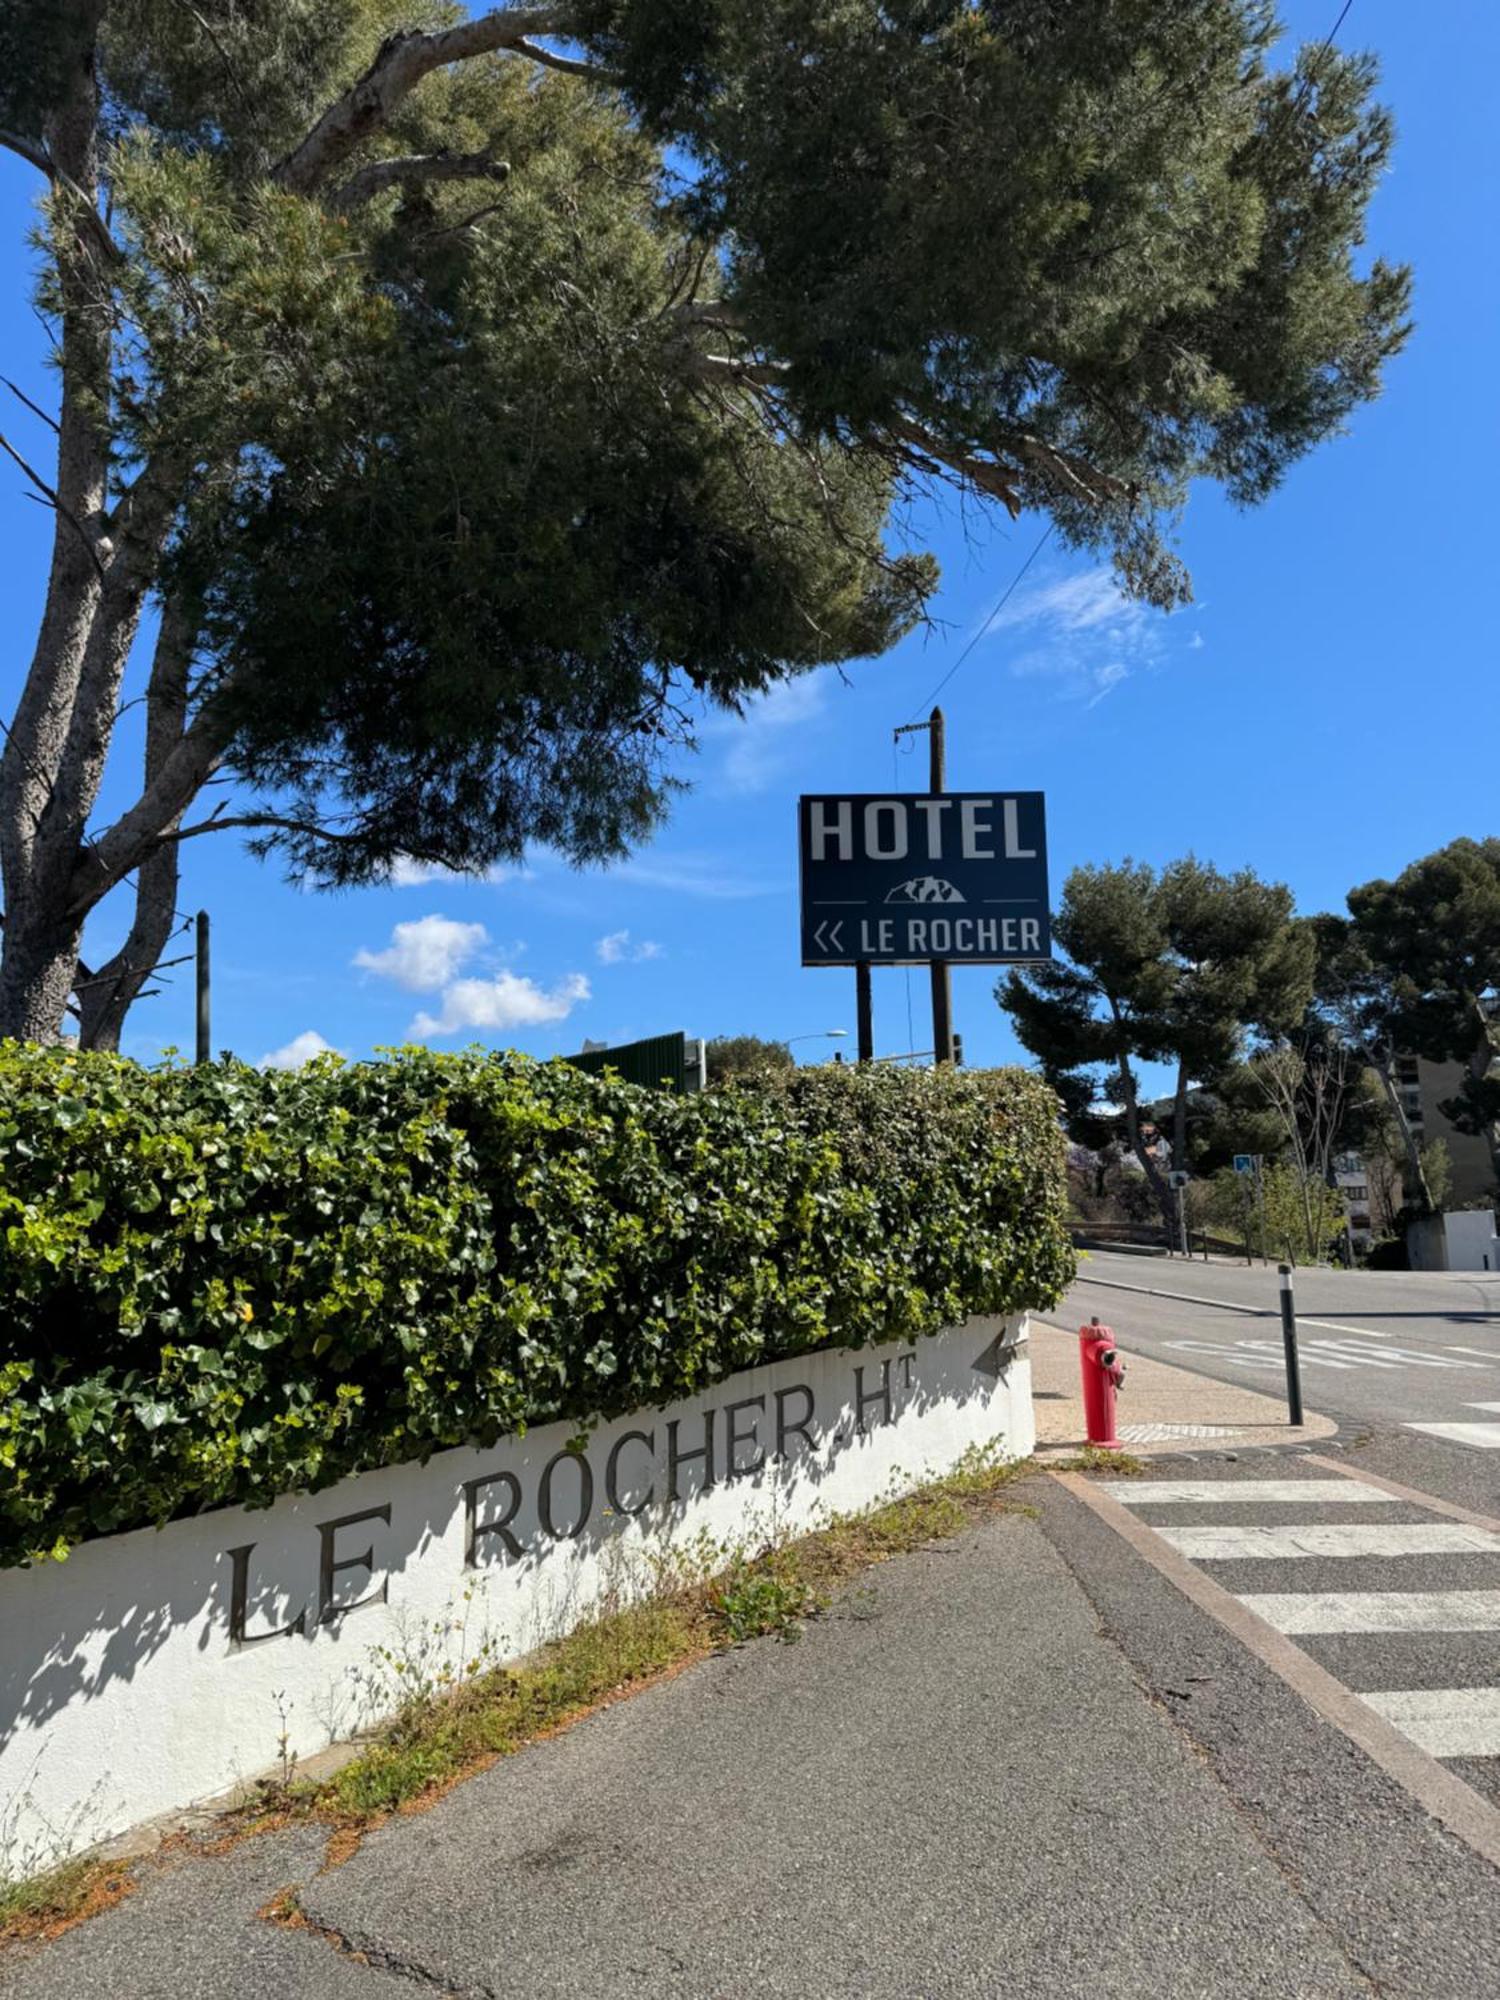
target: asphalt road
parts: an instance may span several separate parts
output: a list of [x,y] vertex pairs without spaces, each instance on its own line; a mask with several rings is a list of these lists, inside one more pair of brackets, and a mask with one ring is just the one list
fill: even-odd
[[[1500,1274],[1422,1274],[1304,1270],[1293,1273],[1305,1404],[1352,1425],[1389,1429],[1421,1422],[1473,1426],[1467,1437],[1448,1440],[1469,1452],[1486,1451],[1500,1471]],[[1280,1393],[1285,1381],[1277,1268],[1098,1252],[1083,1257],[1078,1280],[1056,1318],[1075,1326],[1095,1315],[1113,1328],[1127,1357],[1132,1350],[1205,1375]]]

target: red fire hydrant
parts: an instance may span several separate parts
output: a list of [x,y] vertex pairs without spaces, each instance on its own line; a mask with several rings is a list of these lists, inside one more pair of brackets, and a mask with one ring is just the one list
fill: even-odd
[[1116,1435],[1116,1394],[1123,1382],[1125,1370],[1119,1359],[1112,1330],[1096,1318],[1079,1330],[1081,1375],[1087,1438],[1090,1444],[1105,1449],[1118,1449],[1120,1442]]

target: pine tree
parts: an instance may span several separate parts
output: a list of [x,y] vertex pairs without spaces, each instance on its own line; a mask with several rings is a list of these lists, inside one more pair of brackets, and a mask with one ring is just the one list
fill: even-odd
[[[75,990],[87,1042],[108,1045],[167,939],[184,841],[239,827],[312,884],[379,880],[401,854],[474,870],[544,840],[577,859],[610,858],[649,836],[670,802],[669,760],[702,715],[815,665],[881,652],[911,625],[934,585],[934,564],[888,532],[891,505],[910,487],[944,479],[999,509],[1047,513],[1065,545],[1107,551],[1127,588],[1162,606],[1186,594],[1170,528],[1195,477],[1252,502],[1371,395],[1406,328],[1406,274],[1355,255],[1392,134],[1367,60],[1320,48],[1275,65],[1273,17],[1253,0],[567,0],[474,13],[439,0],[13,0],[0,20],[0,140],[45,177],[38,302],[57,330],[60,391],[52,468],[9,447],[56,522],[38,642],[0,754],[0,1032],[51,1039]],[[139,794],[107,825],[95,819],[119,712],[139,694],[147,717]],[[123,884],[136,898],[128,938],[104,966],[80,961],[85,922]],[[159,614],[150,662],[131,657],[147,605]]]

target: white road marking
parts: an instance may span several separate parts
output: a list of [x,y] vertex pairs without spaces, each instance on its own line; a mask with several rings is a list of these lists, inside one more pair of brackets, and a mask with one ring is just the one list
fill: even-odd
[[1163,1423],[1123,1424],[1117,1427],[1117,1435],[1121,1441],[1131,1443],[1145,1443],[1162,1442],[1177,1438],[1201,1439],[1240,1436],[1243,1427]]
[[[1463,1346],[1450,1346],[1445,1351],[1479,1357],[1492,1363],[1496,1358],[1496,1350],[1477,1350]],[[1500,1409],[1500,1404],[1486,1406]]]
[[1422,1433],[1481,1449],[1500,1449],[1500,1422],[1470,1422],[1439,1422],[1407,1423],[1403,1427]]
[[[1398,1347],[1373,1348],[1348,1340],[1303,1340],[1298,1343],[1302,1365],[1349,1370],[1358,1368],[1400,1371],[1407,1368],[1471,1371],[1482,1364],[1451,1359],[1443,1355]],[[1284,1368],[1284,1348],[1281,1340],[1248,1339],[1230,1343],[1182,1338],[1164,1342],[1167,1347],[1180,1351],[1213,1355],[1236,1365],[1277,1370]]]
[[1237,1601],[1279,1631],[1289,1635],[1313,1635],[1421,1632],[1500,1632],[1500,1591],[1456,1591],[1427,1593],[1265,1593],[1241,1595]]
[[1157,1533],[1181,1554],[1193,1561],[1234,1561],[1256,1559],[1395,1557],[1455,1553],[1500,1553],[1500,1534],[1462,1523],[1424,1522],[1394,1524],[1308,1524],[1288,1526],[1200,1526],[1156,1529]]
[[1500,1413],[1500,1402],[1470,1402],[1465,1406],[1473,1409],[1493,1413]]
[[1124,1505],[1227,1503],[1369,1503],[1396,1504],[1393,1497],[1378,1489],[1347,1478],[1170,1480],[1128,1480],[1100,1482],[1105,1493]]
[[1310,1326],[1342,1332],[1353,1333],[1367,1338],[1386,1339],[1391,1337],[1386,1331],[1308,1317],[1299,1313],[1297,1317],[1298,1326]]
[[[1280,1373],[1284,1368],[1284,1353],[1280,1340],[1246,1340],[1234,1343],[1223,1343],[1192,1339],[1178,1339],[1163,1343],[1172,1350],[1215,1356],[1235,1365]],[[1352,1359],[1337,1358],[1316,1354],[1309,1356],[1304,1354],[1303,1358],[1315,1365],[1341,1369],[1353,1369],[1359,1364]]]
[[1441,1758],[1500,1756],[1500,1686],[1440,1689],[1394,1690],[1362,1694],[1363,1700],[1431,1756]]

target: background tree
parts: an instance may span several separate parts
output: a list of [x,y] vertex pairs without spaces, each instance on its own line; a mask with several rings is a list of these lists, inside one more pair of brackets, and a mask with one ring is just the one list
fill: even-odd
[[[903,485],[945,478],[1009,511],[1044,510],[1067,545],[1108,550],[1127,589],[1169,606],[1188,588],[1166,536],[1194,477],[1253,502],[1369,396],[1406,329],[1406,274],[1353,259],[1391,140],[1368,61],[1319,46],[1277,70],[1264,0],[897,0],[576,0],[475,12],[432,0],[11,0],[0,23],[0,140],[44,177],[39,302],[56,331],[60,397],[36,447],[5,446],[57,522],[38,643],[0,755],[0,1032],[50,1039],[76,990],[88,1042],[109,1043],[171,930],[181,843],[237,826],[314,884],[378,880],[399,854],[475,869],[546,840],[577,859],[609,858],[650,834],[671,797],[666,762],[707,702],[732,706],[783,674],[884,649],[919,615],[934,568],[886,539],[890,505]],[[139,795],[107,825],[95,813],[120,712],[139,695],[146,715]],[[105,967],[78,958],[88,916],[122,884],[136,897],[128,939]],[[132,668],[132,645],[149,602],[159,615],[151,661]]]
[[1335,1039],[1308,1043],[1282,1042],[1257,1051],[1248,1067],[1280,1126],[1292,1185],[1302,1209],[1304,1251],[1311,1257],[1325,1234],[1320,1221],[1326,1209],[1325,1192],[1336,1191],[1335,1157],[1342,1145],[1349,1099],[1359,1083],[1358,1059],[1347,1045]]
[[1291,1264],[1325,1262],[1347,1234],[1347,1217],[1342,1197],[1336,1189],[1304,1171],[1290,1159],[1273,1162],[1263,1171],[1261,1197],[1264,1206],[1266,1233],[1272,1255],[1284,1255]]
[[996,991],[1020,1037],[1062,1099],[1072,1136],[1093,1145],[1121,1126],[1170,1228],[1176,1215],[1164,1164],[1147,1140],[1140,1089],[1140,1064],[1169,1062],[1177,1071],[1170,1103],[1172,1160],[1187,1160],[1189,1107],[1193,1085],[1211,1085],[1234,1069],[1249,1029],[1284,1030],[1299,1020],[1312,990],[1312,940],[1293,918],[1290,890],[1263,882],[1248,870],[1229,876],[1188,856],[1159,873],[1140,863],[1074,869],[1067,880],[1052,932],[1067,959],[1012,972]]
[[1385,1153],[1393,1140],[1399,1149],[1405,1205],[1418,1214],[1432,1213],[1438,1198],[1427,1171],[1424,1150],[1413,1129],[1396,1078],[1404,1002],[1398,991],[1401,969],[1377,964],[1368,932],[1348,919],[1330,913],[1307,920],[1316,946],[1314,1013],[1326,1033],[1355,1051],[1378,1086],[1385,1105],[1384,1119],[1367,1119],[1370,1130],[1353,1138],[1359,1149]]
[[763,1038],[752,1034],[734,1036],[710,1038],[706,1043],[705,1056],[708,1081],[712,1085],[744,1077],[794,1069],[795,1064],[786,1042]]
[[1500,1181],[1500,1077],[1494,1073],[1500,1049],[1500,837],[1461,839],[1407,867],[1394,881],[1375,880],[1351,891],[1348,900],[1356,942],[1367,957],[1388,1005],[1387,1032],[1400,1051],[1438,1061],[1460,1061],[1465,1071],[1458,1095],[1439,1106],[1460,1130],[1485,1137]]

